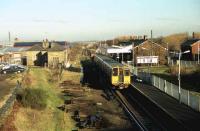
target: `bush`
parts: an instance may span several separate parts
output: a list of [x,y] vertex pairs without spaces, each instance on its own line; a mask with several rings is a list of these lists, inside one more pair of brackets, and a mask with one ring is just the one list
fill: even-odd
[[[174,66],[170,67],[170,68],[168,72],[172,75],[177,75],[179,70],[179,67],[177,66]],[[186,72],[186,68],[185,67],[181,67],[180,70],[181,74],[185,74]]]
[[30,107],[34,109],[42,109],[46,108],[47,104],[47,102],[48,96],[45,90],[38,88],[24,88],[26,89],[22,89],[22,91],[20,91],[21,100],[20,100],[23,106],[26,107]]

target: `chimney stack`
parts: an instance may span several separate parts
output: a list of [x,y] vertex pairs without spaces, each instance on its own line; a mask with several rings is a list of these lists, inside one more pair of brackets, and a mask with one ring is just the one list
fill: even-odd
[[192,38],[195,39],[195,33],[193,31],[192,36]]
[[146,35],[145,36],[144,34],[143,39],[146,40]]

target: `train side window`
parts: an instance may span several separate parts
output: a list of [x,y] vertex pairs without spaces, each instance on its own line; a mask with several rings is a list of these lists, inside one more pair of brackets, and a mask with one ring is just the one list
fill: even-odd
[[118,74],[118,68],[113,68],[113,76],[117,76]]
[[129,70],[125,70],[125,74],[123,75],[128,76],[130,75],[130,71]]

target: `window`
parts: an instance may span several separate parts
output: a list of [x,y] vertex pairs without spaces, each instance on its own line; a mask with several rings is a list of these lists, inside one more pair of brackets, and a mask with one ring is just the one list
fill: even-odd
[[123,69],[121,68],[119,68],[119,75],[122,76],[123,74]]
[[113,68],[113,76],[117,76],[118,74],[118,68]]
[[130,74],[130,72],[127,68],[124,72],[125,77],[126,76],[129,76]]
[[59,57],[53,57],[53,63],[59,63]]

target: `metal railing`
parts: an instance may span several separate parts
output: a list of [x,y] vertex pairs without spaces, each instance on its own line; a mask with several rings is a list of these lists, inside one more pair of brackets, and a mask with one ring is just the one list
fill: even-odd
[[[198,64],[199,66],[198,61],[187,61],[181,60],[180,63],[181,61],[181,66],[184,67],[191,67],[198,66]],[[172,60],[168,63],[172,66],[174,66],[179,64],[179,61],[178,60],[174,61],[176,60]]]

